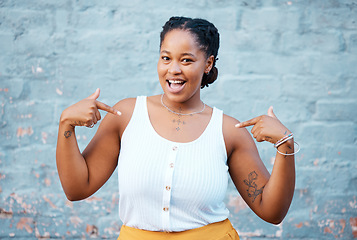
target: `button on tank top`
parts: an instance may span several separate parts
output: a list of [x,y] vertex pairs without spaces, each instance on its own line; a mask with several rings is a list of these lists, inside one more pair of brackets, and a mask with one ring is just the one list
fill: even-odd
[[213,107],[213,112],[209,123],[203,133],[196,140],[185,143],[174,142],[164,138],[157,133],[151,124],[148,114],[146,96],[141,96],[137,98],[133,114],[122,136],[118,166],[119,186],[119,216],[124,225],[145,230],[156,231],[182,231],[204,226],[208,224],[225,220],[230,215],[223,201],[226,193],[228,182],[228,177],[227,155],[222,131],[223,111]]

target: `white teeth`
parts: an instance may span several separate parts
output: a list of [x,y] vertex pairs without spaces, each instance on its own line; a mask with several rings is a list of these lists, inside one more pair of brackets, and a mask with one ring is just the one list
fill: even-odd
[[172,84],[180,84],[184,83],[184,81],[176,80],[169,80],[169,83]]

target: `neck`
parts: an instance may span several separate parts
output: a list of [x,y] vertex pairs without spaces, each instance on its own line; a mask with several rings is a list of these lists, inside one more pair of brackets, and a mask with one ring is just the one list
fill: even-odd
[[204,109],[205,105],[201,100],[199,95],[196,95],[187,100],[183,102],[180,102],[169,99],[165,93],[161,96],[163,106],[177,113],[183,114],[187,114],[194,113],[200,111]]

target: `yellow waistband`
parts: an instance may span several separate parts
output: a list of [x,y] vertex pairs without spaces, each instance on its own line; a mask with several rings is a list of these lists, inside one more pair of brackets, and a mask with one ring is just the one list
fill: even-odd
[[130,227],[123,225],[120,232],[120,235],[117,240],[184,240],[221,240],[239,240],[239,237],[228,218],[225,220],[220,222],[214,223],[198,228],[190,230],[179,232],[157,232],[138,229]]

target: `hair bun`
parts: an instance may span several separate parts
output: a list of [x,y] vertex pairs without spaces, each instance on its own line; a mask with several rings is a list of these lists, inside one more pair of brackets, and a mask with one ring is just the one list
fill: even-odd
[[218,69],[215,67],[213,67],[209,73],[208,75],[204,75],[201,83],[201,89],[205,87],[209,87],[209,84],[211,84],[217,79],[218,75]]

